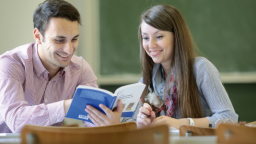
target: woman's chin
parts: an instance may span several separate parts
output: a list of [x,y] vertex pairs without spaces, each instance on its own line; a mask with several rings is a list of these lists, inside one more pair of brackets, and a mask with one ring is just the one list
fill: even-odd
[[156,63],[162,63],[160,62],[162,61],[158,60],[153,59],[153,62]]

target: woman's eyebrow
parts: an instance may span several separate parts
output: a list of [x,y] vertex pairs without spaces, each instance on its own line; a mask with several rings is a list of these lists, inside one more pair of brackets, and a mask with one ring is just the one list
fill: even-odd
[[[158,33],[159,32],[161,31],[159,30],[157,30],[154,34]],[[141,33],[147,35],[147,33],[143,32]]]

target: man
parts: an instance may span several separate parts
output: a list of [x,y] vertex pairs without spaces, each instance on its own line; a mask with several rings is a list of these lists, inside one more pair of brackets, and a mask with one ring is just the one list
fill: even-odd
[[[36,43],[32,43],[20,46],[12,50],[7,52],[0,56],[0,133],[12,133],[20,132],[24,125],[29,124],[47,126],[60,126],[62,123],[72,101],[73,93],[78,85],[82,85],[98,87],[96,81],[97,79],[88,63],[83,58],[73,55],[78,46],[79,33],[80,15],[76,8],[67,2],[60,0],[47,0],[40,4],[34,13],[33,19],[34,25],[34,29],[33,33]],[[117,110],[113,112],[103,105],[100,106],[106,113],[106,115],[90,106],[85,109],[96,126],[120,123],[122,105],[119,101]],[[84,126],[95,126],[89,123],[84,122]]]

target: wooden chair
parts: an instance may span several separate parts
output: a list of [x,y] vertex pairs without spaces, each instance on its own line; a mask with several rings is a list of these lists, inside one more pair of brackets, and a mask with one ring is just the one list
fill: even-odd
[[60,132],[64,131],[73,132],[85,132],[89,133],[106,132],[110,132],[123,131],[132,130],[136,130],[137,128],[136,122],[128,122],[124,123],[118,124],[106,126],[94,127],[70,127],[62,126],[64,127],[46,126],[28,125],[24,126],[22,130],[23,131],[26,133],[28,132],[26,131],[46,131],[44,130],[55,132]]
[[250,125],[256,127],[256,121],[247,123],[245,124]]
[[65,125],[62,125],[62,127],[79,127],[79,125],[77,124],[69,124]]
[[[141,129],[129,130],[121,130],[119,129],[115,131],[109,126],[104,127],[102,131],[99,129],[102,127],[89,128],[87,129],[98,129],[97,132],[93,130],[88,131],[75,128],[79,130],[75,130],[71,127],[46,127],[42,128],[42,126],[37,126],[27,125],[22,128],[21,134],[22,144],[33,143],[41,144],[50,143],[59,143],[68,144],[72,143],[81,144],[79,143],[88,144],[96,144],[100,143],[109,144],[139,144],[143,143],[148,144],[169,144],[169,133],[167,125],[162,125],[154,127],[149,127]],[[108,127],[108,129],[104,128]],[[62,131],[59,130],[62,129]]]
[[211,136],[216,135],[216,129],[214,128],[206,128],[193,126],[187,125],[182,125],[182,127],[181,125],[179,129],[180,131],[180,136],[186,136],[186,131],[188,131],[188,130],[192,132],[192,136]]
[[255,127],[241,126],[233,124],[220,124],[217,128],[216,132],[217,136],[217,141],[218,143],[229,144],[249,144],[256,143],[256,129]]

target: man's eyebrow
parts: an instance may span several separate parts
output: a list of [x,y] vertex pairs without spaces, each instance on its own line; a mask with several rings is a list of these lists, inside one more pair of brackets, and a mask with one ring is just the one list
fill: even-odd
[[56,38],[65,38],[67,37],[61,36],[56,36]]
[[[56,38],[61,38],[62,39],[67,37],[61,36],[56,36]],[[78,35],[74,36],[74,38],[75,38],[79,37],[79,33]]]
[[79,34],[74,37],[75,38],[79,37],[79,36]]

